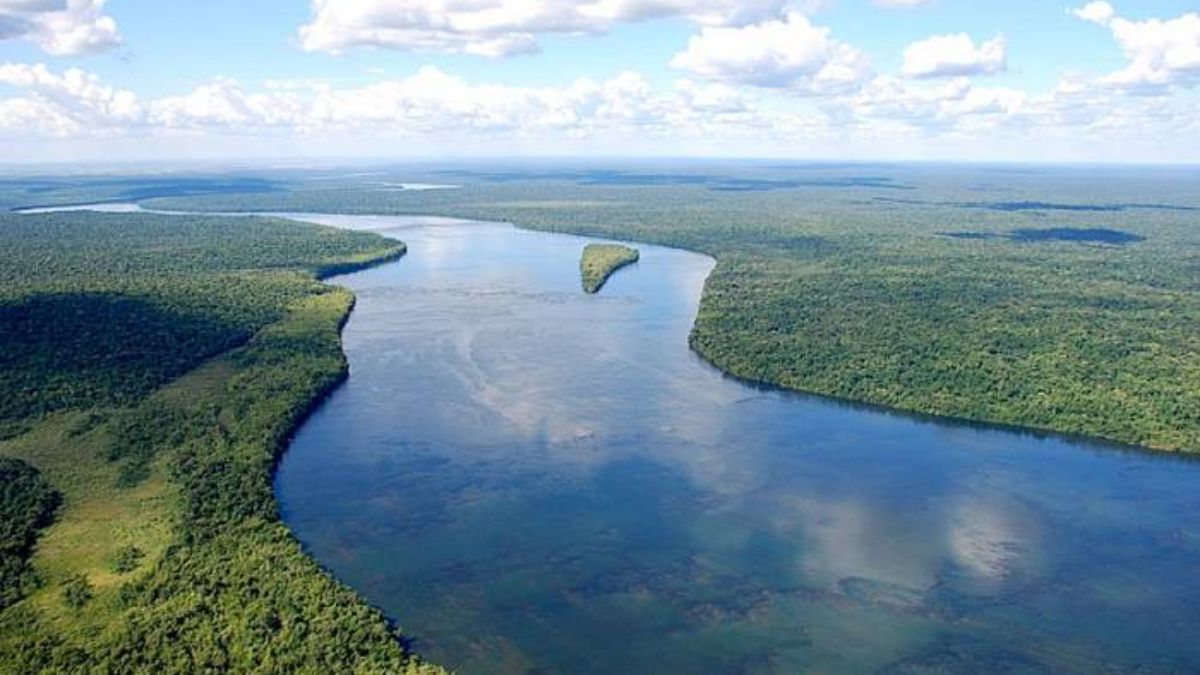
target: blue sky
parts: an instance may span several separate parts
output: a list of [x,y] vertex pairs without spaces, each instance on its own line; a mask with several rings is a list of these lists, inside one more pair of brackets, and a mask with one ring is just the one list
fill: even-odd
[[176,3],[129,0],[0,0],[0,136],[10,148],[9,159],[276,157],[335,154],[407,157],[451,152],[458,155],[625,154],[745,155],[814,158],[1193,162],[1199,160],[1200,7],[1181,0],[1095,2],[926,0],[595,0],[540,2],[525,0],[344,0]]

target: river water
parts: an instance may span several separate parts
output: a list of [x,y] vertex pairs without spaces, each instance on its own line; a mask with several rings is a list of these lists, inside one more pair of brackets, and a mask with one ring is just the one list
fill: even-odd
[[898,415],[792,394],[755,389],[726,378],[689,351],[686,341],[712,260],[687,252],[641,245],[641,263],[617,273],[597,297],[581,293],[578,267],[582,238],[524,231],[506,225],[423,218],[305,217],[309,221],[384,232],[409,243],[409,254],[401,261],[331,280],[355,290],[359,303],[344,332],[351,377],[299,431],[278,472],[277,491],[287,523],[321,563],[393,617],[424,656],[464,673],[918,673],[1200,672],[1200,463],[1100,445]]

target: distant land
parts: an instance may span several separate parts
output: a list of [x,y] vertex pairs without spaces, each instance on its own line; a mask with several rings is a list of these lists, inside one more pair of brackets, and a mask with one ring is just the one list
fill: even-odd
[[639,259],[639,252],[635,249],[626,246],[613,244],[589,244],[584,249],[581,257],[580,266],[582,283],[584,291],[590,294],[595,294],[602,288],[612,274],[623,267],[636,263]]

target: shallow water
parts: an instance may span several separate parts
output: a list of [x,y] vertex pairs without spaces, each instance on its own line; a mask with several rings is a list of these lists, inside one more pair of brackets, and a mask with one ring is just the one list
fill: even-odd
[[577,266],[584,239],[451,220],[312,216],[321,223],[388,231],[409,244],[402,261],[333,280],[356,291],[359,302],[344,334],[351,378],[300,430],[278,473],[277,490],[286,520],[315,557],[399,623],[424,656],[465,673],[1099,672],[1200,672],[1200,463],[1090,444],[907,417],[752,388],[726,378],[687,350],[687,337],[712,260],[685,252],[640,245],[641,262],[616,274],[598,297],[581,293]]

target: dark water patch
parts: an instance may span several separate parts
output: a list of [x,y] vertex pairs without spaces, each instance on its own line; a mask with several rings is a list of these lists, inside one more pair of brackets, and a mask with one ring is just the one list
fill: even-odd
[[966,202],[954,204],[955,206],[968,209],[982,209],[1005,212],[1032,211],[1064,211],[1087,212],[1119,212],[1126,209],[1120,205],[1092,204],[1066,204],[1032,201],[1015,201],[1011,202]]
[[878,203],[893,204],[911,206],[944,205],[951,204],[947,202],[938,202],[921,199],[912,198],[888,197],[877,196],[872,198],[872,201]]
[[963,231],[938,232],[938,236],[967,240],[1004,240],[1022,243],[1057,242],[1071,242],[1091,244],[1103,244],[1115,246],[1123,246],[1144,241],[1146,237],[1118,230],[1106,228],[1081,228],[1060,227],[1056,228],[1022,228],[1013,230],[1007,233],[998,233]]
[[1013,230],[1009,238],[1019,242],[1032,242],[1055,241],[1109,244],[1118,246],[1145,241],[1145,237],[1122,231],[1105,228],[1064,228],[1039,229],[1035,228],[1025,228]]
[[733,180],[713,185],[709,188],[715,191],[740,192],[809,188],[860,188],[905,190],[916,189],[911,186],[896,183],[891,178],[875,176],[850,176],[852,177],[800,180]]
[[1117,213],[1139,210],[1154,210],[1187,212],[1200,211],[1200,207],[1161,203],[1106,203],[1084,204],[1060,203],[1037,201],[1008,201],[986,202],[943,201],[884,197],[873,197],[875,202],[908,205],[930,206],[1008,212],[1045,211]]
[[983,209],[1006,212],[1033,211],[1101,212],[1108,213],[1143,210],[1196,211],[1200,208],[1168,204],[1148,203],[1120,203],[1076,204],[1033,201],[1004,201],[1000,202],[969,202],[954,204],[963,208],[976,209]]
[[1002,238],[1008,238],[1002,235],[991,233],[963,231],[961,232],[938,232],[937,234],[940,236],[958,239],[971,240],[984,240]]

